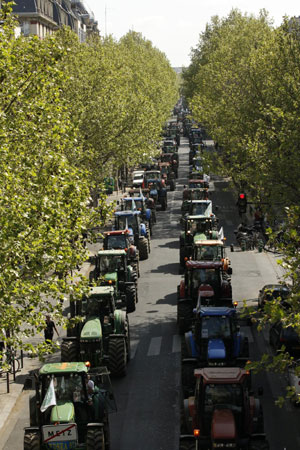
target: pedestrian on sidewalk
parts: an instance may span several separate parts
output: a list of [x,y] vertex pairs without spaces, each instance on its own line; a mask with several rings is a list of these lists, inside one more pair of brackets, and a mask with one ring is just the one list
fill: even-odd
[[46,315],[46,326],[44,331],[45,341],[51,341],[53,340],[54,330],[56,331],[58,337],[59,335],[59,334],[55,325],[54,321],[52,321],[50,315]]

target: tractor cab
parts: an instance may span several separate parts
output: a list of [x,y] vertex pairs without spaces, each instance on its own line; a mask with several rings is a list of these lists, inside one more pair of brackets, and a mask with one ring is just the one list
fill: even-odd
[[226,257],[225,252],[225,248],[223,240],[210,239],[212,240],[199,240],[195,239],[194,245],[192,259],[199,261],[203,260],[208,261],[220,261],[225,260]]
[[132,247],[134,248],[131,243],[130,235],[129,234],[129,230],[125,229],[123,230],[119,230],[107,232],[104,233],[104,249],[106,250],[119,249],[127,251]]
[[96,266],[95,270],[97,278],[101,277],[105,278],[100,282],[105,285],[118,284],[121,280],[122,282],[126,281],[126,273],[130,270],[130,266],[127,265],[127,254],[125,250],[100,250],[96,256]]
[[128,211],[119,211],[115,212],[115,229],[117,230],[126,229],[129,231],[129,235],[133,237],[134,241],[136,240],[136,235],[140,236],[140,230],[142,226],[141,216],[141,212],[139,211],[134,211],[130,210]]

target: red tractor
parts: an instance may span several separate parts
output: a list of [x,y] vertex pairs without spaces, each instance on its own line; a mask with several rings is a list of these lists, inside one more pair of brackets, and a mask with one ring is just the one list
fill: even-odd
[[[260,401],[250,389],[250,375],[248,371],[237,367],[222,368],[204,368],[195,370],[196,384],[194,396],[184,399],[183,405],[180,442],[180,450],[209,450],[219,448],[241,450],[269,450],[269,445],[264,432],[263,412]],[[262,394],[262,389],[257,393]]]
[[231,281],[229,277],[229,273],[224,270],[224,265],[222,261],[196,261],[188,260],[185,264],[185,274],[178,287],[177,320],[179,328],[179,332],[183,333],[187,331],[191,328],[194,308],[198,305],[209,306],[224,306],[233,307],[232,298],[232,290]]

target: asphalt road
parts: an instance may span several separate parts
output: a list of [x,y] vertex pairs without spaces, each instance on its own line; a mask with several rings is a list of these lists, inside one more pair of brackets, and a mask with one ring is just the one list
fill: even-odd
[[[113,381],[114,391],[119,412],[111,415],[111,450],[178,450],[179,437],[180,371],[180,340],[176,324],[176,289],[181,277],[178,273],[180,218],[180,210],[183,186],[186,182],[188,169],[188,151],[187,140],[181,139],[179,176],[176,191],[168,193],[168,208],[166,212],[158,212],[151,245],[151,252],[149,260],[141,262],[141,277],[139,281],[139,301],[136,311],[130,315],[132,357],[128,367],[128,373],[125,378]],[[254,380],[254,389],[263,385],[264,393],[262,400],[264,411],[266,433],[272,450],[296,450],[300,448],[300,411],[288,402],[281,409],[273,404],[277,397],[284,394],[286,383],[285,375],[271,374],[258,374]],[[233,272],[232,279],[234,299],[242,305],[244,299],[250,304],[255,305],[259,289],[266,283],[276,282],[281,275],[281,271],[276,262],[276,254],[237,251],[227,254],[231,257]],[[234,242],[234,230],[239,221],[235,205],[235,197],[229,190],[225,180],[216,177],[212,179],[212,203],[219,206],[217,214],[224,229],[228,245]],[[3,448],[7,450],[18,450],[23,448],[23,427],[28,424],[28,393],[24,392],[17,403],[7,428],[8,439]],[[259,334],[254,327],[245,326],[241,329],[249,337],[251,358],[256,359],[266,352],[272,351],[268,343],[268,329]]]

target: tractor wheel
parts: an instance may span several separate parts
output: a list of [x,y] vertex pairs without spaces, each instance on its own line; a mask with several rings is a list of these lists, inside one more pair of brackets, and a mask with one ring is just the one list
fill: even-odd
[[191,305],[184,303],[179,302],[177,305],[177,321],[179,329],[179,333],[182,334],[188,331],[191,327],[192,316],[193,314]]
[[24,450],[40,450],[41,446],[40,445],[40,437],[39,433],[35,432],[30,432],[32,433],[25,433],[24,438]]
[[147,239],[143,237],[139,242],[139,250],[140,258],[141,260],[145,260],[148,259],[149,255],[148,243]]
[[75,341],[63,341],[61,345],[61,362],[74,362],[78,361],[78,352],[79,354],[78,343]]
[[128,317],[126,317],[125,328],[126,347],[127,357],[127,362],[129,362],[130,361],[131,353],[130,334],[130,329]]
[[109,341],[109,347],[108,351],[109,355],[109,369],[112,375],[121,377],[126,375],[127,352],[126,351],[126,342],[125,338],[116,338],[112,337]]
[[105,440],[103,430],[102,428],[91,428],[87,430],[86,446],[86,450],[105,450]]
[[126,301],[127,313],[130,313],[135,311],[136,307],[136,295],[137,297],[136,290],[136,286],[134,285],[127,285],[126,288]]

